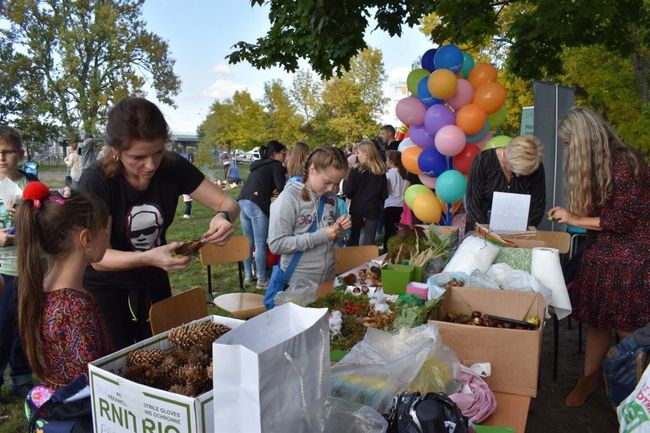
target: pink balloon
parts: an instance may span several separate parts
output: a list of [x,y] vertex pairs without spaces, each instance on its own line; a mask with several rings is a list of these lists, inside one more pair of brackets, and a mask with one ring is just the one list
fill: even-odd
[[424,123],[424,116],[426,109],[425,105],[415,96],[410,96],[400,100],[396,106],[396,115],[400,121],[410,126],[420,125]]
[[422,184],[432,189],[435,189],[436,182],[437,178],[436,177],[432,177],[424,174],[421,174],[417,176],[422,183]]
[[492,138],[493,138],[493,134],[490,132],[488,132],[483,138],[476,142],[471,144],[475,144],[478,148],[482,150],[488,141]]
[[434,143],[437,150],[442,154],[446,156],[454,156],[461,152],[464,148],[466,143],[466,137],[463,131],[458,127],[454,125],[447,125],[440,129],[435,136]]
[[458,110],[464,106],[472,101],[474,96],[474,90],[470,82],[465,79],[458,79],[457,84],[457,91],[452,97],[447,99],[447,103],[451,106],[456,110]]

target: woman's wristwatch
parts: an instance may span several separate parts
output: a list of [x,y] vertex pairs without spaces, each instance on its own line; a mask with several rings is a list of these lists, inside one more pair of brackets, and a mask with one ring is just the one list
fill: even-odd
[[219,211],[214,215],[216,216],[218,215],[222,215],[228,222],[232,223],[232,221],[230,215],[228,211],[222,210],[223,211]]

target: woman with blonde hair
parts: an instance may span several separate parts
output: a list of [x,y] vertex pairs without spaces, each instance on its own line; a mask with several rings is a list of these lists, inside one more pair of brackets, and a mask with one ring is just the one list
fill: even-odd
[[362,226],[364,231],[363,245],[370,245],[374,244],[377,225],[387,193],[386,165],[381,159],[376,146],[371,141],[363,141],[357,145],[358,166],[351,170],[343,186],[343,192],[350,201],[350,213],[352,220],[351,236],[347,246],[357,246],[359,242]]
[[600,116],[587,108],[573,107],[566,115],[559,126],[559,138],[565,145],[564,177],[568,208],[556,207],[550,209],[549,216],[559,223],[586,228],[588,232],[587,244],[578,268],[575,289],[570,293],[574,315],[579,321],[588,325],[583,375],[565,401],[567,407],[580,407],[598,387],[602,362],[611,344],[611,333],[614,328],[621,338],[650,323],[650,264],[648,252],[650,248],[650,175],[647,165],[639,155],[621,140]]
[[489,224],[489,213],[491,209],[494,192],[504,192],[531,195],[528,217],[528,226],[538,226],[542,219],[546,208],[546,191],[544,167],[541,161],[543,152],[542,142],[538,138],[532,135],[524,135],[513,138],[504,148],[486,150],[477,155],[470,170],[465,202],[467,211],[466,226],[465,232],[473,231],[476,224]]
[[301,141],[295,143],[288,156],[286,162],[287,173],[288,179],[287,183],[296,182],[302,182],[302,177],[305,163],[309,154],[309,145]]

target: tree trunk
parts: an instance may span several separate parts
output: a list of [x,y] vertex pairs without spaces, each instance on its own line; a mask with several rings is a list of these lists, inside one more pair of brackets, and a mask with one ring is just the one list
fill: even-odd
[[647,60],[643,58],[642,54],[637,51],[635,51],[632,56],[632,58],[638,90],[641,100],[645,104],[649,104],[650,102],[649,85],[648,78],[650,75],[650,66]]

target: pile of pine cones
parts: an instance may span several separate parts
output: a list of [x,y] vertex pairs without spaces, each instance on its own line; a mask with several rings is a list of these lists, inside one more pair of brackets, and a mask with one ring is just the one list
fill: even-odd
[[195,397],[212,389],[212,342],[230,330],[227,326],[211,322],[203,322],[198,324],[181,326],[170,330],[168,338],[172,347],[168,354],[159,349],[139,349],[129,353],[127,360],[127,369],[123,372],[123,377],[138,383],[179,394]]

